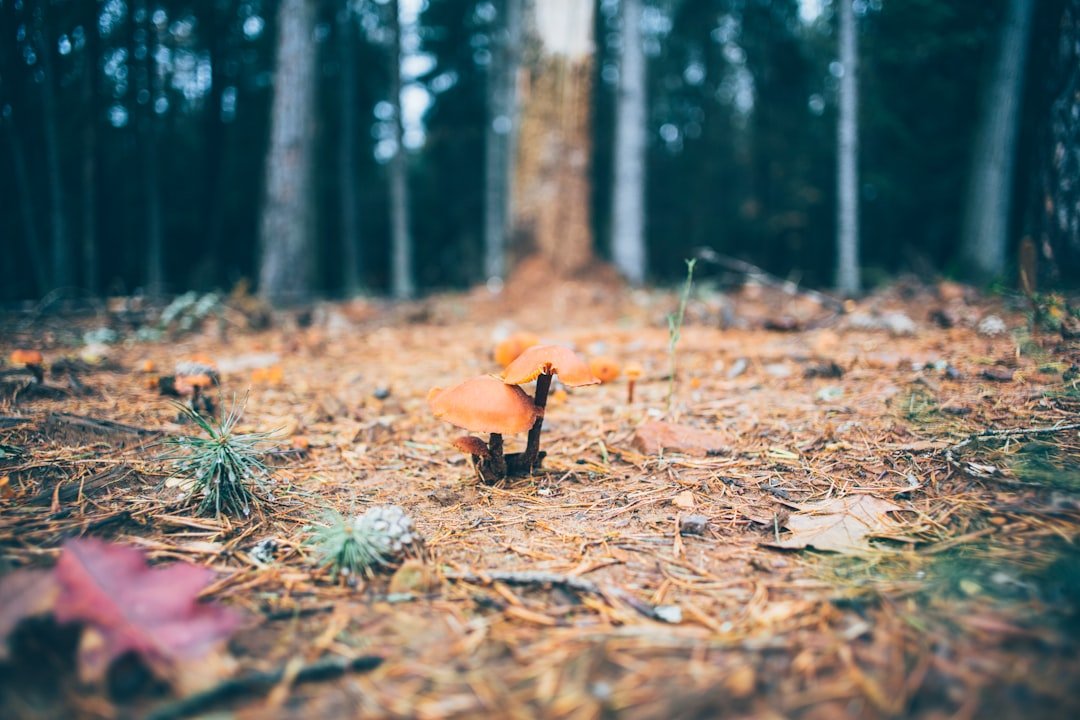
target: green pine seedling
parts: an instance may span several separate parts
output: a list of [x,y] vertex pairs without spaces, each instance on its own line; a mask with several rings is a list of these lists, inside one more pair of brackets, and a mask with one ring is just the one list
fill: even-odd
[[403,556],[421,545],[422,541],[415,529],[411,519],[399,506],[376,506],[355,517],[346,516],[334,510],[325,511],[320,524],[307,528],[310,534],[307,543],[314,549],[317,565],[328,568],[335,579],[341,576],[356,577],[363,575],[371,576],[376,569],[395,566]]
[[177,436],[163,441],[179,451],[163,458],[171,467],[172,477],[179,479],[182,487],[201,500],[197,509],[198,514],[216,516],[226,515],[248,517],[256,505],[266,497],[264,490],[272,479],[273,470],[263,462],[263,456],[275,446],[276,433],[236,433],[235,428],[243,412],[244,399],[234,404],[221,421],[208,419],[185,405],[174,403],[182,414],[201,430],[203,434]]
[[685,260],[687,267],[687,275],[681,296],[678,312],[667,315],[669,334],[668,354],[669,358],[669,383],[667,401],[667,412],[670,417],[674,397],[677,365],[676,356],[676,347],[681,335],[681,329],[683,324],[685,311],[692,286],[693,274],[697,258]]

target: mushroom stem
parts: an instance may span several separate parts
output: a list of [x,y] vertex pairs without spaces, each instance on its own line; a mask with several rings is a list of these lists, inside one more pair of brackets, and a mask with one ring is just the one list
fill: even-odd
[[496,433],[491,433],[489,439],[488,448],[491,454],[490,460],[487,464],[493,480],[498,480],[506,477],[506,471],[507,467],[504,455],[502,434]]
[[35,364],[27,364],[26,366],[32,374],[36,382],[40,385],[44,384],[44,369],[42,365],[34,363]]
[[634,399],[635,379],[628,379],[628,389],[627,404],[633,404]]
[[542,429],[547,398],[553,376],[543,372],[537,377],[534,404],[537,409],[537,417],[532,427],[529,431],[523,464],[526,471],[531,473],[539,464],[539,457],[540,438]]

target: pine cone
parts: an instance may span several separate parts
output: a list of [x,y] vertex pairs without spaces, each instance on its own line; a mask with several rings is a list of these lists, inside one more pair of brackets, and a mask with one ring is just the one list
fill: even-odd
[[411,519],[400,506],[377,506],[369,509],[362,515],[354,519],[357,536],[367,539],[387,561],[396,561],[423,542]]

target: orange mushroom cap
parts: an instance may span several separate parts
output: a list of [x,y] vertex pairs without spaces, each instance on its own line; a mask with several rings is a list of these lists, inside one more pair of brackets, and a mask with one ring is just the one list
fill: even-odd
[[526,393],[516,386],[505,384],[496,378],[485,375],[472,378],[445,390],[432,389],[428,397],[429,405],[436,417],[469,431],[505,434],[515,434],[530,429],[537,416],[537,409]]
[[503,382],[509,385],[521,385],[532,381],[542,374],[558,375],[563,385],[570,387],[594,384],[600,382],[592,373],[583,359],[567,347],[553,345],[533,346],[526,350],[504,370]]
[[537,345],[539,341],[537,337],[531,333],[522,332],[515,333],[496,345],[494,352],[494,358],[496,363],[505,368],[509,365],[527,349]]
[[644,371],[641,365],[637,363],[628,363],[625,368],[624,372],[628,380],[634,380],[638,379],[643,375]]
[[601,356],[590,359],[589,367],[592,374],[602,383],[606,383],[611,382],[618,378],[621,372],[621,365],[614,359],[609,357]]
[[12,364],[33,365],[41,365],[43,362],[43,357],[40,351],[35,350],[17,349],[10,354],[10,361]]
[[191,394],[196,387],[201,388],[207,388],[214,384],[213,378],[206,374],[199,374],[197,375],[177,375],[175,378],[175,388],[177,392],[183,395]]
[[490,458],[490,452],[486,444],[481,440],[474,436],[463,436],[454,440],[452,444],[455,448],[469,455],[485,458]]

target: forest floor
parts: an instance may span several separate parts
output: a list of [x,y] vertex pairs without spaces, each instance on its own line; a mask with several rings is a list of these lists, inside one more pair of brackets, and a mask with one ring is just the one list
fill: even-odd
[[[72,638],[11,642],[11,660],[0,675],[0,713],[5,717],[179,717],[194,711],[229,711],[237,718],[311,717],[687,718],[1080,717],[1080,433],[1059,427],[1080,422],[1080,342],[1033,328],[1026,300],[984,296],[953,284],[893,286],[837,314],[806,298],[751,285],[723,294],[700,287],[687,308],[670,408],[667,315],[679,305],[676,291],[630,291],[604,279],[545,287],[542,282],[492,298],[482,291],[399,305],[360,301],[279,317],[267,331],[242,330],[226,323],[157,343],[120,342],[62,368],[84,329],[125,322],[119,310],[82,318],[17,314],[0,319],[0,352],[35,345],[53,368],[42,387],[12,375],[0,388],[0,560],[4,567],[50,567],[71,537],[93,536],[139,548],[154,562],[185,561],[212,568],[216,578],[203,597],[241,610],[248,619],[227,645],[235,666],[209,680],[280,670],[270,681],[187,708],[165,687],[123,678],[132,668],[112,669],[107,687],[78,682]],[[494,371],[493,342],[513,329],[646,368],[630,405],[625,379],[555,394],[546,416],[543,472],[491,486],[478,482],[466,458],[448,444],[462,432],[434,418],[425,401],[429,388]],[[201,517],[166,484],[159,437],[190,432],[142,369],[148,360],[160,369],[199,355],[218,363],[221,402],[248,393],[240,430],[282,432],[273,502],[249,519]],[[329,508],[355,514],[380,503],[402,506],[426,541],[424,578],[411,584],[387,571],[350,586],[314,565],[305,530]],[[713,431],[724,449],[677,448],[685,428]],[[329,658],[378,658],[343,673],[304,671]],[[669,449],[655,453],[645,422],[672,422]],[[266,537],[275,539],[278,553],[266,563],[251,559],[250,549]],[[281,377],[251,374],[269,364],[281,367]],[[1018,432],[971,438],[987,430]]]

